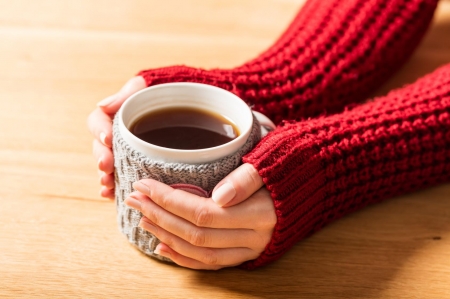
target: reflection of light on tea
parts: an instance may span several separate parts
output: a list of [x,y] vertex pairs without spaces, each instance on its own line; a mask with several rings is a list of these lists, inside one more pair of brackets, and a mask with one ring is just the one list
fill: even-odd
[[227,124],[223,124],[223,129],[228,137],[233,139],[237,137],[237,135],[235,130],[232,125]]

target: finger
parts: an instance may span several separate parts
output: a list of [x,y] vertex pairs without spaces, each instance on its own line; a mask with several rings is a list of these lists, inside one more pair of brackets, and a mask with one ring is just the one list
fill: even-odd
[[114,162],[112,150],[101,143],[97,140],[95,139],[93,142],[93,150],[94,156],[97,161],[98,167],[98,169],[109,175],[113,173],[114,171]]
[[[193,246],[200,247],[223,248],[246,247],[259,250],[264,248],[268,242],[268,238],[263,238],[261,234],[257,233],[251,229],[226,229],[206,228],[198,227],[187,221],[166,211],[154,203],[144,195],[136,192],[130,194],[130,197],[125,200],[125,204],[138,209],[145,215],[143,221],[147,220],[147,224],[149,223],[154,225],[153,229],[149,225],[149,231],[159,237],[159,234],[156,226],[167,232],[165,242],[170,244],[179,240],[183,240]],[[133,200],[138,200],[141,206],[133,206]],[[178,237],[172,242],[173,236]]]
[[156,204],[165,210],[190,222],[198,227],[251,229],[266,228],[271,227],[276,218],[272,199],[265,188],[262,188],[248,199],[241,204],[224,209],[220,207],[209,198],[200,197],[182,190],[174,189],[167,185],[152,179],[144,179],[133,184],[133,188],[146,195]]
[[115,198],[114,190],[113,189],[109,189],[105,187],[102,187],[100,191],[100,195],[105,198],[107,198],[112,200],[116,199]]
[[155,253],[170,259],[175,263],[180,266],[192,269],[199,270],[218,270],[226,266],[212,265],[208,265],[201,262],[181,255],[172,249],[164,243],[161,243],[156,246]]
[[115,179],[113,174],[103,174],[100,179],[100,181],[101,185],[102,185],[108,189],[114,189],[115,185]]
[[263,180],[255,168],[251,164],[245,163],[233,171],[220,182],[217,185],[214,189],[212,195],[212,199],[220,206],[227,207],[235,205],[245,200],[264,185]]
[[96,108],[88,117],[88,127],[93,136],[99,141],[106,146],[110,148],[112,147],[112,120],[110,116],[104,112],[100,108]]
[[153,223],[144,218],[141,221],[139,225],[144,229],[152,233],[162,242],[178,253],[184,256],[201,262],[205,264],[214,266],[219,265],[233,265],[247,260],[256,259],[264,248],[263,246],[259,252],[249,248],[242,247],[242,248],[237,247],[233,248],[218,248],[198,247],[193,245],[178,237],[171,234],[160,227],[158,227]]
[[224,255],[232,256],[236,255],[240,258],[237,258],[238,262],[222,264],[219,264],[214,252],[209,255],[205,255],[205,253],[201,256],[199,260],[185,256],[177,252],[166,244],[160,243],[155,249],[155,253],[160,255],[171,259],[175,263],[180,266],[193,269],[202,270],[216,270],[227,267],[232,267],[237,266],[248,260],[252,260],[258,257],[256,256],[249,258],[244,256],[240,256],[242,253],[242,249],[238,248],[228,249],[216,249],[212,251],[224,251]]
[[137,76],[132,78],[123,86],[119,92],[113,95],[108,97],[101,101],[97,104],[100,109],[107,114],[111,115],[116,113],[119,109],[125,100],[133,94],[142,89],[146,87],[146,83],[143,77]]

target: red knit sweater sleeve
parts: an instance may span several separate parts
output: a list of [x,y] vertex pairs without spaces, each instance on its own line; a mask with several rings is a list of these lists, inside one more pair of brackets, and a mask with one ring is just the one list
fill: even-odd
[[177,66],[146,70],[139,73],[149,85],[171,82],[195,82],[213,85],[226,89],[238,95],[256,110],[266,115],[276,123],[286,119],[296,119],[316,116],[328,112],[337,112],[349,103],[363,100],[372,91],[379,86],[407,60],[423,36],[431,20],[438,0],[308,0],[284,33],[272,46],[258,57],[239,67],[231,69],[219,69],[207,70],[182,66]]
[[301,122],[286,122],[267,136],[244,158],[244,162],[251,163],[257,169],[272,196],[278,219],[272,239],[258,259],[245,263],[243,267],[252,268],[263,265],[278,258],[298,241],[349,212],[355,211],[369,204],[378,202],[387,198],[450,180],[450,63],[413,84],[392,92],[386,96],[339,114]]

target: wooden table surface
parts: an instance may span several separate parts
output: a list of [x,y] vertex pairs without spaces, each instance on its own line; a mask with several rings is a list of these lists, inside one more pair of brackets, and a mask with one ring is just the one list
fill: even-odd
[[[113,203],[99,197],[96,164],[91,154],[91,137],[86,128],[86,117],[98,101],[115,91],[140,69],[181,63],[205,68],[236,66],[253,57],[269,46],[288,24],[302,4],[302,0],[227,0],[213,1],[191,0],[134,0],[130,1],[110,0],[0,0],[0,279],[0,298],[108,298],[413,298],[450,298],[450,183],[390,200],[345,217],[298,244],[279,261],[255,271],[228,269],[215,272],[195,271],[161,263],[146,257],[133,248],[118,231]],[[433,25],[421,45],[407,65],[377,93],[380,94],[411,81],[450,61],[450,1],[441,1]]]

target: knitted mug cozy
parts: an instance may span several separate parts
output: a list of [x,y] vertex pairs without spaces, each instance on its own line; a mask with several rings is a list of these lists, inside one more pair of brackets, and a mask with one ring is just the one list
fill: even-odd
[[254,115],[252,130],[245,144],[236,152],[220,159],[207,163],[197,164],[175,163],[167,163],[153,160],[151,158],[132,148],[125,142],[120,133],[118,123],[118,116],[116,115],[113,125],[113,145],[115,176],[115,194],[117,213],[117,218],[120,230],[127,237],[128,241],[144,253],[149,256],[165,261],[172,261],[153,252],[160,241],[153,235],[139,227],[138,225],[142,216],[140,212],[125,205],[124,201],[133,190],[132,184],[137,181],[142,179],[151,178],[172,186],[176,188],[182,186],[184,190],[188,191],[185,185],[194,185],[206,191],[204,195],[208,195],[217,184],[222,179],[241,164],[242,157],[252,149],[257,144],[261,137],[261,128],[259,123]]

